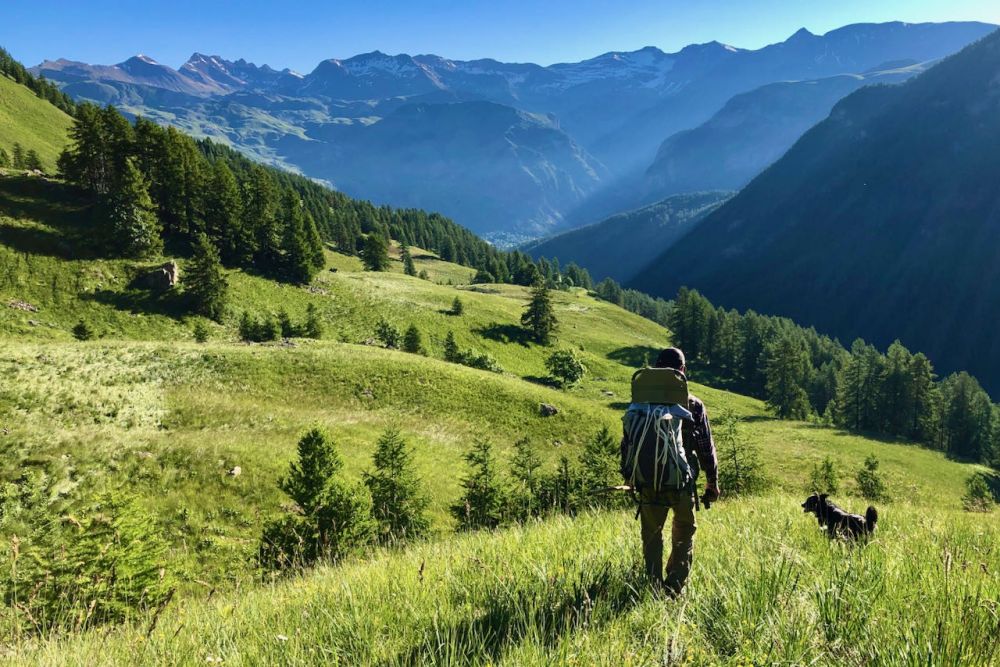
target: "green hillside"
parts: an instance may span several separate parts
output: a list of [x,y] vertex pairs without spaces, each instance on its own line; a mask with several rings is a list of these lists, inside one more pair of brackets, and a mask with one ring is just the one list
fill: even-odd
[[[191,315],[186,297],[193,260],[174,238],[166,255],[122,260],[97,243],[100,212],[75,187],[45,179],[3,176],[0,180],[0,453],[0,659],[16,664],[655,664],[665,660],[701,664],[989,663],[995,658],[1000,527],[962,510],[966,478],[987,470],[902,441],[877,440],[805,422],[776,420],[761,401],[694,383],[720,428],[726,415],[741,419],[742,434],[759,450],[769,484],[763,496],[732,498],[700,514],[699,548],[690,593],[673,603],[640,585],[638,529],[630,510],[583,511],[573,519],[555,513],[519,526],[459,535],[450,508],[459,499],[468,467],[463,456],[475,442],[492,442],[505,477],[518,439],[529,438],[546,475],[578,475],[579,454],[604,426],[616,435],[632,372],[673,339],[665,328],[577,288],[551,291],[559,328],[552,347],[534,343],[519,322],[531,290],[511,284],[471,284],[474,271],[411,244],[415,276],[404,273],[401,248],[393,244],[388,272],[364,271],[360,259],[325,246],[324,269],[303,284],[280,282],[240,269],[225,269],[229,300],[218,322]],[[360,544],[344,561],[284,577],[260,571],[256,561],[264,525],[297,510],[280,488],[305,428],[325,426],[344,461],[343,477],[353,485],[371,468],[376,439],[392,426],[412,445],[414,467],[428,501],[429,538],[397,549]],[[815,466],[828,457],[840,477],[837,499],[852,510],[865,507],[854,473],[874,453],[890,496],[877,502],[882,517],[875,541],[857,549],[826,539],[799,507]],[[262,345],[240,342],[240,316],[304,318],[312,306],[324,330],[318,339],[291,337]],[[546,358],[554,349],[572,349],[588,369],[583,381],[561,390],[547,377]],[[401,330],[418,327],[426,356],[384,348],[376,332],[384,321]],[[170,258],[180,264],[180,286],[160,293],[141,287],[141,276]],[[490,355],[499,372],[478,370],[443,360],[449,331],[460,349]],[[157,580],[129,599],[121,598],[136,570]],[[721,429],[718,435],[723,469],[732,469],[732,447]],[[83,320],[96,337],[78,341],[72,330]],[[113,558],[121,551],[147,549],[148,559]],[[109,563],[91,576],[80,575],[80,563]],[[78,552],[85,537],[98,535],[97,552]],[[57,579],[66,593],[40,602]],[[154,585],[171,586],[168,597],[152,598]],[[543,403],[558,413],[543,417]]]
[[67,143],[67,133],[71,124],[71,118],[48,102],[37,97],[32,91],[0,74],[0,146],[10,154],[15,143],[20,143],[26,151],[32,149],[37,151],[47,169],[54,171],[57,158]]

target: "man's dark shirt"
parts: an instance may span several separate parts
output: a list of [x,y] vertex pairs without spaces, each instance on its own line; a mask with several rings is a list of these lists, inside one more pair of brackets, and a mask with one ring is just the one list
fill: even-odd
[[703,402],[693,395],[689,395],[688,410],[693,414],[693,420],[684,420],[682,425],[683,439],[684,446],[689,456],[693,452],[697,457],[701,470],[705,472],[707,484],[716,487],[718,479],[718,468],[716,452],[706,409]]

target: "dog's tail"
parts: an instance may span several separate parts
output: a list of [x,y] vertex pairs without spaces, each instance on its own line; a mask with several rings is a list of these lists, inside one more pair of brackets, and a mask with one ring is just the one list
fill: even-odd
[[867,531],[870,533],[874,531],[878,518],[878,512],[874,506],[869,506],[866,511],[865,518]]

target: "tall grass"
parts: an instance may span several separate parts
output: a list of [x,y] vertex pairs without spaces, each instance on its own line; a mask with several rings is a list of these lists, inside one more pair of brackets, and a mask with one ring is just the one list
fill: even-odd
[[688,592],[677,601],[664,598],[643,585],[637,527],[628,513],[587,514],[573,520],[562,518],[496,533],[472,534],[327,568],[294,580],[278,581],[232,594],[180,601],[165,611],[151,631],[148,617],[119,628],[77,635],[18,640],[8,649],[11,659],[49,664],[204,664],[210,656],[231,665],[340,664],[643,664],[990,665],[1000,659],[1000,525],[956,512],[896,505],[884,508],[880,529],[872,541],[854,545],[829,540],[791,497],[774,496],[718,506],[700,514],[695,564]]

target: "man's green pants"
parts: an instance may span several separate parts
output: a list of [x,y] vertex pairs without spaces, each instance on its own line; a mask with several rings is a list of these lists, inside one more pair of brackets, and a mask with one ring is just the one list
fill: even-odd
[[[670,592],[680,593],[688,577],[693,556],[693,539],[697,528],[694,510],[694,499],[691,490],[663,490],[656,492],[651,489],[643,489],[640,495],[640,516],[645,566],[648,576],[658,584],[662,583]],[[667,564],[665,578],[663,571],[663,528],[671,509],[673,513],[671,536],[672,549]]]

